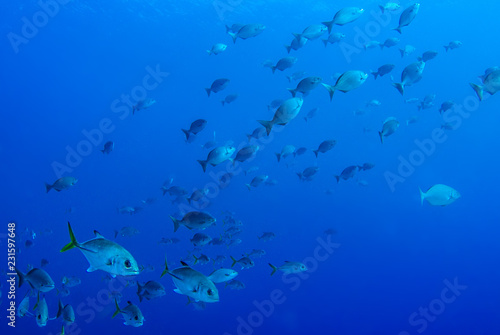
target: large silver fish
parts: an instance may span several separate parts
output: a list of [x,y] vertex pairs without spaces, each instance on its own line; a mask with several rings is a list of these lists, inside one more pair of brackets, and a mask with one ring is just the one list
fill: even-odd
[[117,275],[126,276],[135,275],[139,274],[138,264],[132,255],[124,248],[120,245],[103,237],[101,234],[94,230],[95,238],[82,243],[77,242],[72,230],[70,223],[68,221],[68,226],[71,242],[61,249],[62,253],[75,247],[81,250],[88,261],[90,265],[86,272],[92,272],[98,270],[102,270],[109,273],[113,278]]
[[488,92],[491,96],[500,90],[500,69],[493,69],[491,72],[485,75],[483,81],[483,86],[471,83],[470,84],[476,93],[480,101],[482,101],[484,92]]
[[406,86],[410,86],[420,81],[421,80],[423,71],[425,67],[425,61],[418,61],[407,66],[403,71],[401,75],[401,83],[394,83],[392,84],[400,93],[402,96],[404,94],[404,90]]

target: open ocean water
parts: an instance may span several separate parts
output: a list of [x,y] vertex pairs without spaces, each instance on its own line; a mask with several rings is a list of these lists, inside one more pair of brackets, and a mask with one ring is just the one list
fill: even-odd
[[[41,0],[37,1],[5,1],[0,4],[2,112],[0,149],[3,193],[0,214],[1,334],[59,334],[63,328],[65,334],[195,334],[490,335],[500,334],[499,200],[499,96],[493,95],[500,87],[498,27],[498,1],[406,1],[389,3],[383,13],[377,1],[256,1],[241,0],[153,1]],[[207,276],[220,267],[237,271],[236,281],[215,284]],[[329,35],[325,23],[347,6],[359,9],[340,12],[332,26],[332,43],[324,44]],[[79,244],[69,251],[59,252],[70,240],[68,221]],[[273,120],[275,124],[269,135],[257,120]],[[61,310],[57,319],[59,304],[73,307],[74,320]],[[137,288],[147,282],[160,288],[152,293]],[[84,252],[92,259],[97,270],[89,273]],[[371,72],[386,64],[387,73],[376,78]],[[214,55],[207,52],[217,43],[225,44]],[[175,233],[174,222],[190,212]],[[337,89],[330,100],[324,83]],[[403,96],[392,84],[405,82]],[[191,240],[197,232],[202,241],[196,248]],[[287,53],[285,46],[293,42],[300,47]],[[182,132],[196,120],[188,139]],[[295,100],[287,89],[300,86]],[[144,319],[128,306],[127,301],[140,309]],[[115,298],[122,313],[114,318]],[[288,56],[274,72],[269,67]],[[94,238],[94,229],[104,237],[84,245]],[[205,173],[199,162],[210,158]],[[174,293],[174,281],[180,282],[180,294]],[[278,161],[277,156],[287,144],[288,151]],[[169,271],[160,279],[167,258]],[[14,266],[24,281],[21,287]],[[279,268],[273,276],[270,263]],[[256,128],[257,138],[247,138]],[[124,315],[133,319],[124,326]],[[397,33],[400,17],[404,27]]]

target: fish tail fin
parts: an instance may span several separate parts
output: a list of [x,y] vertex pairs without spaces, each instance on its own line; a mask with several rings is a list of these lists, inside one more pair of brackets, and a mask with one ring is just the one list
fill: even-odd
[[335,90],[333,86],[323,83],[321,84],[326,88],[329,93],[330,98],[330,102],[332,100],[333,96]]
[[225,25],[226,31],[226,33],[229,33],[231,31],[231,27],[230,27],[227,25]]
[[329,35],[330,34],[333,26],[333,20],[331,21],[326,21],[321,23],[326,26],[327,26],[328,30]]
[[103,149],[101,150],[100,150],[104,155],[105,151],[104,149]]
[[277,66],[273,66],[269,67],[271,68],[273,75],[275,73],[276,67]]
[[446,52],[448,52],[449,48],[449,46],[444,46]]
[[277,271],[277,267],[273,265],[270,263],[268,263],[269,265],[272,269],[271,276],[275,274],[274,273]]
[[211,55],[212,53],[212,51],[211,50],[207,50],[205,51],[209,54],[207,55]]
[[399,27],[391,29],[394,30],[395,30],[400,34],[402,34],[401,28]]
[[116,310],[112,316],[112,318],[116,317],[121,311],[121,310],[115,297],[115,304]]
[[202,166],[203,170],[203,172],[206,172],[207,162],[206,160],[198,160],[198,163]]
[[58,310],[56,315],[56,319],[60,317],[62,313],[64,308],[62,303],[60,299],[59,298],[58,305]]
[[325,49],[328,45],[328,39],[322,39],[323,42],[325,46]]
[[302,36],[301,34],[296,33],[292,33],[296,40],[299,41],[300,41],[300,40]]
[[425,198],[425,194],[420,188],[419,186],[420,200],[421,198],[421,205],[423,205],[423,202]]
[[186,138],[187,142],[188,141],[190,136],[190,132],[189,130],[181,129],[181,131],[185,134]]
[[296,89],[287,88],[287,89],[292,95],[294,98],[296,95],[296,91],[297,93]]
[[194,264],[195,266],[198,262],[199,258],[197,258],[194,254],[193,257],[195,259]]
[[71,241],[70,243],[69,243],[60,250],[60,252],[64,252],[69,250],[75,247],[79,247],[79,244],[76,239],[73,232],[69,220],[68,223],[68,228]]
[[384,13],[385,9],[382,5],[379,5],[380,11],[381,9],[382,15]]
[[221,100],[222,107],[223,106],[225,105],[225,100]]
[[233,263],[232,263],[231,267],[233,267],[237,262],[237,261],[234,257],[230,256],[231,259]]
[[400,48],[399,50],[401,54],[401,58],[403,58],[405,53],[405,50]]
[[114,238],[116,239],[119,233],[117,230],[114,230]]
[[162,186],[161,191],[162,189],[163,196],[167,193],[168,189],[166,187]]
[[378,133],[382,144],[384,143],[383,140],[383,134],[380,130]]
[[266,128],[266,132],[269,137],[269,135],[270,134],[273,124],[271,121],[259,120],[258,121],[259,123]]
[[142,293],[143,285],[142,287],[138,281],[137,282],[137,294],[139,298],[139,301],[142,302],[142,299],[143,297],[141,293]]
[[205,89],[207,93],[208,97],[210,97],[211,92],[211,88],[205,88]]
[[165,274],[169,273],[168,265],[167,263],[167,259],[165,256],[165,267],[160,277],[160,278],[164,276]]
[[337,182],[338,184],[340,180],[340,176],[335,175],[334,178],[335,176]]
[[375,81],[376,80],[379,74],[379,72],[378,71],[374,72],[376,71],[371,71],[371,73],[374,77]]
[[319,151],[317,150],[313,150],[313,154],[314,153],[316,158],[318,158],[318,155]]
[[398,91],[401,95],[404,95],[404,85],[401,83],[392,83],[392,87],[393,85]]
[[385,45],[383,44],[379,44],[379,45],[382,51],[384,49]]
[[302,176],[303,178],[302,173],[298,172],[300,173],[296,173],[300,180],[302,180]]
[[247,136],[248,142],[250,142],[252,138],[252,135],[250,134],[245,135]]
[[278,163],[279,163],[281,158],[281,154],[279,153],[275,153],[275,154],[277,158]]
[[170,217],[173,222],[174,226],[174,232],[175,232],[179,229],[180,225],[179,220],[178,220],[172,216],[170,216]]
[[473,88],[479,99],[481,102],[483,99],[483,87],[479,85],[472,83],[470,83],[471,87]]
[[251,188],[251,185],[249,184],[245,184],[245,185],[248,189],[250,192]]
[[285,47],[287,51],[288,55],[290,53],[291,49],[291,44],[290,46],[286,45],[285,46]]
[[21,271],[16,268],[15,267],[15,271],[18,277],[18,287],[20,288],[23,284],[25,280],[25,276],[24,275]]
[[136,106],[133,106],[133,115],[134,115],[136,110]]
[[233,43],[233,44],[237,42],[236,41],[238,36],[236,33],[228,32],[228,34],[232,37]]
[[292,81],[292,77],[290,76],[286,76],[286,77],[291,84]]
[[51,185],[47,183],[45,183],[46,193],[47,193],[52,189],[52,185]]

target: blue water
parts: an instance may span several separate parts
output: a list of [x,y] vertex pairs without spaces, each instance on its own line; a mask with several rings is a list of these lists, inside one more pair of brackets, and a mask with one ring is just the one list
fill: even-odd
[[[395,32],[401,10],[380,24],[378,1],[357,1],[366,12],[356,21],[333,30],[347,34],[344,43],[325,46],[318,40],[309,41],[302,49],[290,53],[299,59],[292,68],[274,74],[261,64],[268,59],[274,62],[287,55],[284,45],[307,26],[331,19],[340,8],[354,5],[349,1],[127,1],[86,1],[59,2],[58,10],[25,39],[22,27],[42,14],[40,4],[19,1],[1,3],[2,113],[0,150],[3,191],[1,217],[2,270],[7,264],[7,222],[16,222],[18,251],[16,266],[24,272],[29,264],[39,268],[42,257],[50,261],[45,269],[60,288],[63,275],[78,276],[83,282],[61,300],[75,308],[76,324],[66,327],[66,334],[319,334],[499,334],[499,279],[498,178],[498,96],[489,96],[480,103],[469,85],[489,67],[498,65],[499,52],[495,30],[500,4],[492,2],[448,1],[423,1],[416,19],[400,35]],[[256,248],[267,251],[251,269],[239,270],[238,278],[247,288],[233,291],[218,283],[220,301],[198,311],[184,297],[175,293],[169,276],[159,279],[166,255],[172,268],[194,248],[189,241],[193,233],[182,226],[175,234],[169,215],[180,215],[187,205],[171,204],[172,197],[162,196],[160,186],[171,177],[174,185],[189,189],[211,187],[203,209],[218,219],[216,226],[203,231],[215,238],[223,232],[223,211],[234,211],[234,218],[243,222],[239,247],[207,246],[201,251],[211,257],[221,254],[229,257],[222,266],[231,267],[230,255],[238,258]],[[373,71],[387,62],[397,65],[393,72],[375,81],[371,75],[361,87],[345,94],[336,91],[332,103],[321,85],[306,96],[299,116],[256,143],[261,146],[255,160],[238,165],[229,187],[216,188],[218,176],[228,168],[227,162],[203,172],[196,160],[205,159],[209,151],[200,147],[215,135],[219,146],[229,142],[238,148],[247,143],[246,135],[259,126],[257,119],[271,120],[273,113],[266,108],[273,99],[290,99],[287,76],[299,70],[322,78],[327,84],[336,84],[332,75],[350,70]],[[140,281],[158,280],[168,289],[164,297],[139,303],[135,285],[123,286],[123,280],[106,281],[104,271],[86,273],[88,263],[79,250],[58,252],[69,240],[66,221],[70,221],[79,242],[92,238],[94,229],[110,239],[119,228],[130,225],[141,231],[137,236],[116,238],[142,264],[156,268],[132,279]],[[62,328],[60,318],[39,329],[33,317],[16,318],[16,329],[7,326],[8,285],[2,274],[2,334],[58,334]],[[407,88],[403,98],[391,85],[390,74],[399,83],[401,71],[426,50],[438,50],[438,57],[427,62],[421,81]],[[157,86],[146,94],[158,103],[134,114],[120,99],[137,91],[153,68],[163,73]],[[140,329],[123,325],[120,317],[110,318],[116,308],[106,294],[114,289],[122,292],[121,308],[128,299],[139,306],[146,320]],[[447,207],[421,205],[418,188],[425,190],[436,184],[447,184],[460,192],[461,198]],[[325,139],[336,139],[335,148],[317,158],[311,153],[278,164],[274,154],[287,144],[314,149]],[[235,23],[261,23],[267,25],[263,34],[233,43],[224,26]],[[439,143],[430,139],[444,121],[437,110],[445,100],[454,100],[466,114],[450,111],[456,127],[441,134]],[[285,261],[304,261],[310,270],[297,276],[270,275],[269,261],[279,266]],[[375,167],[337,185],[334,177],[346,167],[371,162]],[[44,182],[52,183],[61,176],[74,176],[79,182],[67,191],[45,193]],[[396,37],[402,40],[396,48],[364,50],[358,42]],[[181,130],[200,117],[209,121],[193,143],[187,143]],[[377,133],[387,116],[399,119],[401,127],[381,144]],[[435,93],[435,106],[420,112],[404,99],[424,97]],[[68,160],[68,152],[85,146],[85,132],[97,134],[88,154]],[[279,181],[275,186],[262,185],[249,191],[244,185],[261,173]],[[229,87],[208,97],[204,90],[217,78],[230,78]],[[295,174],[312,165],[321,168],[311,182],[301,182]],[[45,294],[51,318],[56,314],[59,297],[55,289]],[[117,214],[117,207],[140,206],[145,209],[135,215]],[[226,43],[227,50],[216,56],[205,53],[215,43]],[[402,177],[397,169],[412,157],[418,161]],[[99,151],[107,140],[115,141],[115,150],[106,156]],[[398,48],[410,43],[417,50],[402,59]],[[443,46],[456,39],[464,42],[461,48],[445,52]],[[267,243],[256,238],[266,231],[274,232],[277,238]],[[220,101],[230,93],[239,93],[237,100],[223,107]],[[156,243],[163,237],[182,239],[179,244],[165,245]],[[26,230],[37,234],[31,247],[25,248]],[[207,275],[215,268],[211,263],[193,268]],[[316,106],[320,111],[306,123],[302,118]],[[260,171],[246,177],[241,171],[257,165]],[[18,305],[29,287],[16,288]],[[373,98],[383,103],[378,107],[364,107]],[[158,200],[149,206],[140,202],[150,196]],[[415,142],[431,142],[424,153]],[[390,174],[400,176],[396,184],[386,181]],[[417,114],[419,121],[407,126],[405,121]],[[108,133],[92,131],[107,123]],[[338,233],[329,237],[323,232],[331,227]],[[356,109],[366,110],[364,115],[354,116]],[[413,3],[402,1],[403,9]]]

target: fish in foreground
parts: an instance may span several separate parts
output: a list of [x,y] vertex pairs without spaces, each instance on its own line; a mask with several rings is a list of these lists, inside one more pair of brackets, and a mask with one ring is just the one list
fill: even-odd
[[107,154],[111,153],[111,152],[114,148],[114,143],[113,141],[109,141],[104,144],[104,148],[101,150],[100,150],[103,154]]
[[493,95],[500,90],[500,69],[494,68],[491,72],[486,75],[482,77],[483,82],[483,86],[472,83],[469,83],[476,93],[480,101],[484,100],[483,99],[484,91],[492,95]]
[[425,61],[418,61],[407,66],[403,71],[401,75],[401,83],[393,83],[392,85],[399,91],[401,95],[404,95],[404,90],[406,86],[410,86],[420,81],[421,80],[423,71],[425,67]]
[[322,84],[328,91],[330,96],[330,100],[332,100],[333,96],[335,90],[338,90],[344,93],[346,93],[362,85],[366,81],[368,74],[362,71],[356,70],[351,70],[343,73],[337,80],[336,84],[333,86],[323,83]]
[[181,261],[182,267],[170,271],[167,264],[167,260],[165,258],[165,268],[161,276],[162,278],[166,273],[171,276],[175,286],[174,292],[185,295],[192,298],[196,301],[201,301],[211,303],[219,302],[219,293],[213,282],[201,273],[189,267],[186,263],[182,262]]
[[156,100],[152,99],[153,98],[149,98],[147,99],[138,101],[133,107],[133,113],[134,115],[136,110],[137,111],[149,108],[150,107],[156,103]]
[[307,271],[307,267],[302,263],[298,262],[293,262],[285,261],[285,264],[279,267],[277,267],[270,263],[267,264],[272,268],[271,277],[278,269],[286,274],[290,274],[303,272]]
[[399,20],[399,24],[397,28],[392,29],[397,31],[401,34],[402,33],[401,29],[404,27],[408,26],[415,18],[418,13],[420,7],[420,3],[416,3],[405,9],[402,13]]
[[128,251],[120,245],[103,237],[100,233],[94,230],[95,238],[82,243],[77,242],[69,222],[68,221],[68,226],[71,242],[62,248],[60,252],[64,252],[74,248],[79,248],[90,264],[86,272],[92,272],[97,270],[101,270],[107,272],[114,278],[116,275],[127,276],[135,275],[139,274],[139,269],[136,261]]
[[112,318],[116,317],[118,314],[122,314],[124,321],[123,325],[130,325],[128,326],[138,327],[142,326],[145,320],[141,310],[135,305],[129,301],[127,306],[122,309],[120,308],[116,299],[115,300],[116,310],[113,315]]
[[174,224],[174,232],[176,232],[181,224],[189,229],[198,229],[202,230],[212,225],[216,222],[216,219],[209,214],[204,212],[194,211],[185,214],[183,218],[180,221],[172,216],[170,216]]
[[78,181],[79,180],[73,177],[62,177],[55,181],[52,185],[45,183],[46,190],[47,194],[51,189],[53,189],[58,192],[68,189],[70,187],[75,185]]
[[16,268],[15,270],[18,276],[18,287],[20,287],[26,282],[34,289],[38,291],[45,292],[50,291],[55,288],[54,282],[48,273],[42,269],[36,268],[30,270],[27,274],[23,274],[21,271]]
[[296,117],[300,111],[304,100],[300,97],[294,97],[283,102],[282,104],[275,113],[273,119],[270,121],[258,120],[259,123],[264,126],[268,135],[269,135],[274,125],[285,125]]
[[208,277],[208,279],[212,281],[214,283],[220,283],[229,281],[235,278],[238,274],[239,273],[234,270],[221,268],[221,269],[214,270]]
[[215,166],[225,161],[230,159],[230,158],[236,150],[234,146],[229,145],[225,145],[217,147],[210,151],[208,155],[206,160],[198,160],[198,162],[202,167],[203,171],[205,172],[208,164]]
[[448,205],[452,203],[456,200],[461,197],[460,193],[454,189],[446,185],[441,184],[437,184],[429,188],[425,193],[419,188],[420,195],[421,201],[421,205],[423,205],[424,199],[430,204],[434,206],[444,206]]
[[382,145],[384,142],[384,137],[386,137],[392,135],[398,129],[399,125],[399,121],[397,121],[397,119],[393,117],[388,117],[384,122],[382,129],[379,133],[380,138]]

